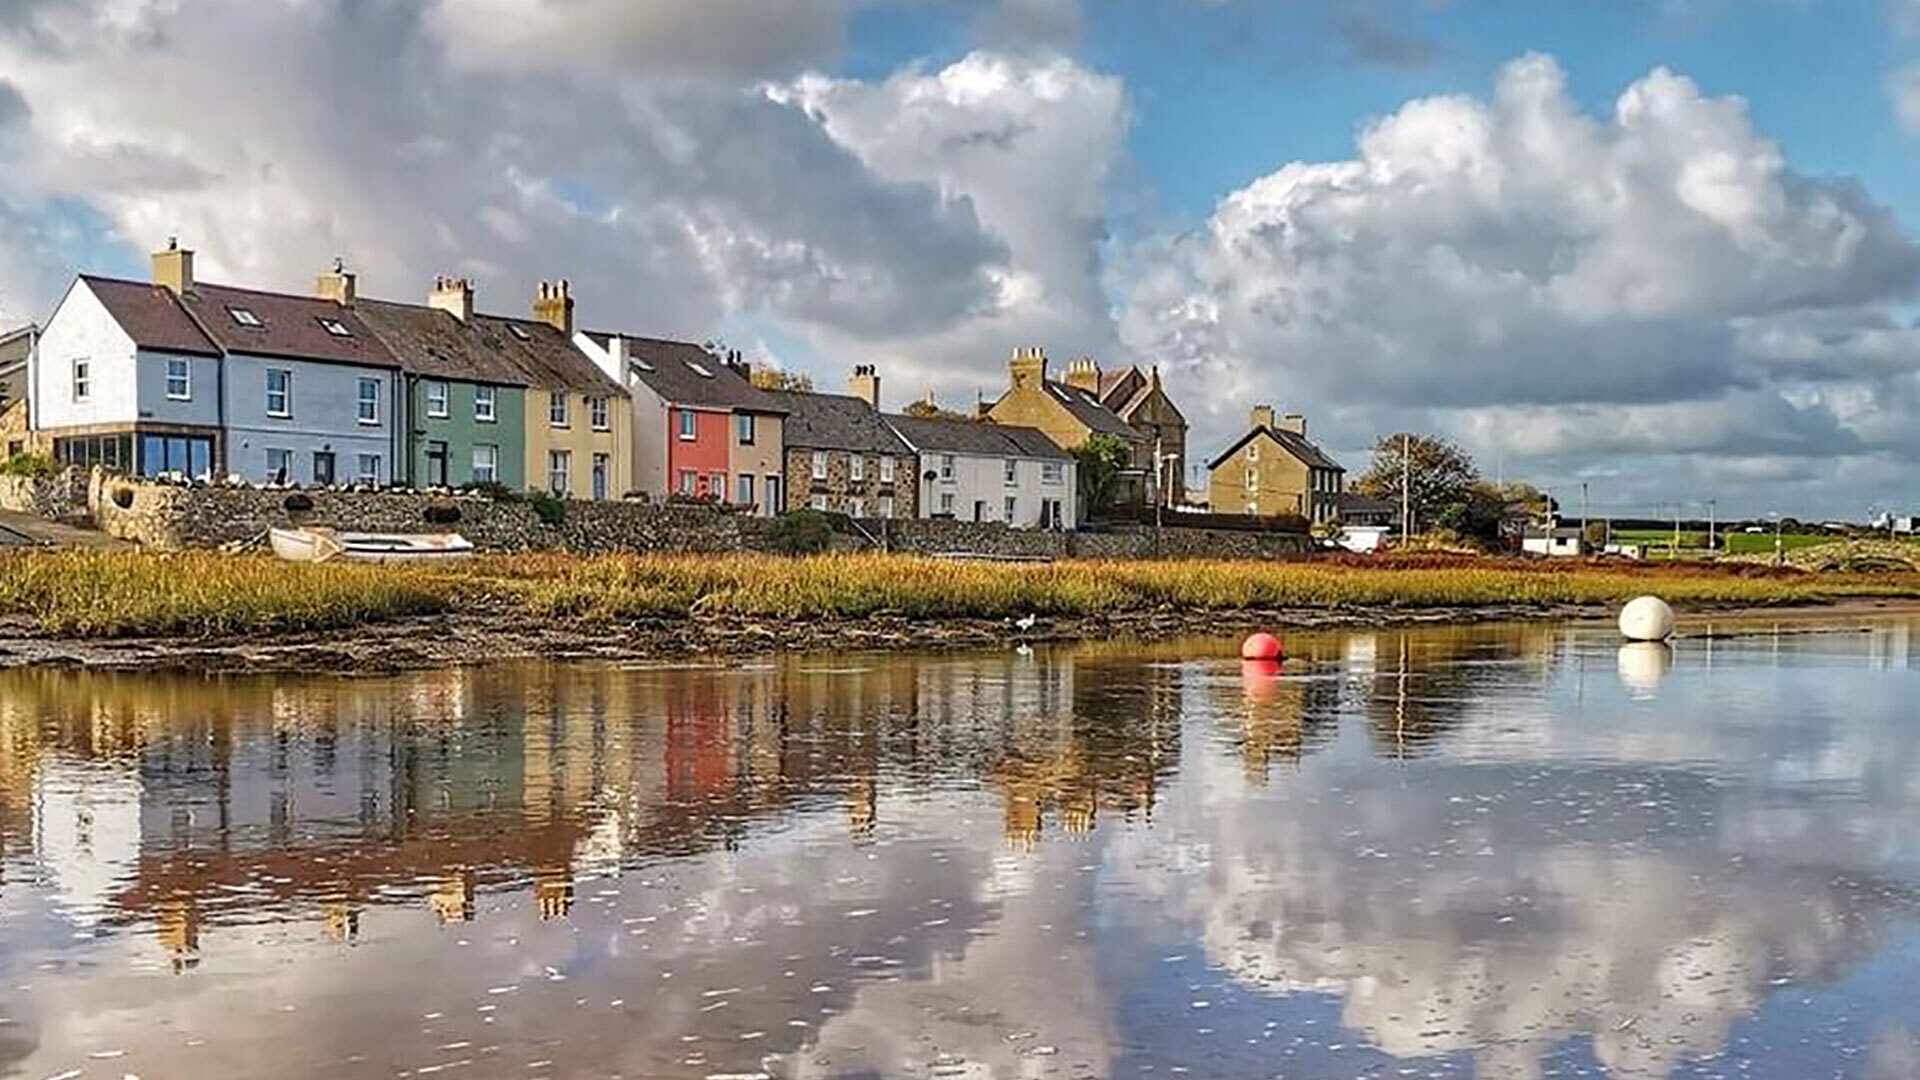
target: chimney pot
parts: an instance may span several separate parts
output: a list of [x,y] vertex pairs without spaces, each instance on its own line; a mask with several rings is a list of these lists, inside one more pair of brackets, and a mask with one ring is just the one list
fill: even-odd
[[463,277],[440,276],[435,278],[435,287],[428,301],[428,306],[451,314],[462,322],[470,321],[474,312],[474,291],[469,280]]
[[169,237],[167,249],[154,254],[151,259],[153,283],[166,288],[176,295],[182,295],[194,289],[194,251],[180,248],[177,237]]
[[570,339],[574,333],[574,303],[567,280],[563,278],[557,282],[540,281],[533,308],[534,318],[558,330]]

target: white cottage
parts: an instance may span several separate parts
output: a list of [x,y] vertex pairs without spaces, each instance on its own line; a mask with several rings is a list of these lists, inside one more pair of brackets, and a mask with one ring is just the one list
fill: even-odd
[[1074,529],[1077,524],[1075,459],[1037,429],[952,418],[921,418],[889,414],[885,420],[917,455],[921,472],[917,504],[921,518],[945,517],[963,521],[1003,523],[1018,528]]

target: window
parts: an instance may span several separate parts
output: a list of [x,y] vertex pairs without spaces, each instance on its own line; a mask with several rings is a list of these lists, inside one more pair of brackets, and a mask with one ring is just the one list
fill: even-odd
[[146,434],[141,438],[139,474],[148,477],[172,474],[194,479],[210,478],[211,467],[212,440],[208,438]]
[[810,508],[816,511],[824,512],[829,509],[828,497],[823,494],[815,494],[810,497],[809,502]]
[[710,476],[706,495],[718,501],[724,501],[727,491],[727,478],[725,473],[714,473]]
[[1015,496],[1005,496],[1003,504],[1003,520],[1010,525],[1015,521],[1017,509],[1017,501]]
[[446,441],[434,440],[426,443],[426,482],[429,487],[447,487],[449,478],[449,445]]
[[379,423],[380,383],[378,379],[362,377],[357,380],[356,414],[358,423],[365,425],[375,425]]
[[752,505],[754,501],[754,492],[755,488],[754,477],[743,473],[737,479],[736,502],[740,505]]
[[331,486],[336,483],[336,458],[333,452],[317,451],[312,454],[313,470],[313,483],[318,486]]
[[1015,485],[1018,481],[1017,461],[1013,459],[1006,459],[1003,464],[1004,482],[1008,485]]
[[1253,468],[1247,468],[1246,475],[1245,486],[1249,489],[1253,489],[1258,487],[1258,470]]
[[611,430],[609,400],[605,397],[593,397],[588,399],[591,426],[593,430],[602,432]]
[[820,451],[814,451],[811,456],[811,477],[815,480],[825,480],[828,475],[828,453]]
[[77,359],[72,362],[72,397],[75,402],[83,402],[90,399],[91,390],[90,361],[86,359]]
[[678,492],[685,496],[693,496],[697,494],[698,481],[696,472],[692,470],[680,470],[679,476]]
[[856,518],[860,518],[865,516],[865,500],[860,497],[851,497],[848,501],[848,507],[847,512],[849,516]]
[[570,425],[568,396],[565,391],[555,391],[550,394],[549,416],[550,426],[563,428]]
[[292,450],[270,448],[265,451],[267,478],[269,483],[282,484],[289,483],[292,479]]
[[736,424],[737,440],[740,445],[753,445],[756,438],[756,418],[753,414],[742,413],[736,415]]
[[449,388],[447,383],[442,381],[428,381],[425,388],[426,404],[426,415],[431,418],[446,418],[450,415]]
[[953,517],[955,510],[955,496],[952,491],[941,493],[939,503],[941,516]]
[[973,505],[973,511],[972,520],[976,523],[984,522],[986,519],[986,503],[982,500],[976,500]]
[[1042,501],[1041,514],[1041,525],[1055,530],[1063,528],[1063,504],[1061,500],[1047,499]]
[[849,462],[849,480],[856,483],[865,481],[865,459],[858,453],[851,455]]
[[380,454],[361,453],[357,457],[358,468],[357,483],[367,486],[378,487],[382,481],[382,463]]
[[783,508],[781,501],[781,490],[782,478],[776,475],[769,475],[764,478],[763,490],[765,495],[764,513],[770,516],[779,513]]
[[54,453],[56,460],[67,465],[104,465],[114,468],[128,468],[133,465],[135,448],[132,435],[117,435],[66,437],[54,439]]
[[227,310],[233,322],[240,326],[255,329],[264,329],[264,323],[249,308],[229,306]]
[[496,422],[496,388],[489,386],[475,386],[474,399],[475,405],[474,414],[476,422]]
[[891,456],[882,456],[879,461],[879,481],[884,484],[890,484],[894,482],[895,476],[895,459]]
[[329,335],[339,338],[350,338],[354,336],[351,330],[343,323],[335,319],[324,317],[317,318],[319,324]]
[[565,496],[571,491],[571,452],[564,450],[555,450],[548,453],[548,488],[551,493],[558,496]]
[[190,362],[183,358],[169,358],[166,362],[166,395],[168,399],[184,401],[191,399],[191,377]]
[[895,511],[895,503],[892,496],[881,496],[878,500],[878,516],[883,519],[893,519]]
[[609,496],[610,474],[610,457],[604,453],[595,453],[592,457],[592,471],[591,475],[592,497],[594,501],[605,501]]
[[944,455],[941,459],[939,476],[942,481],[950,481],[954,480],[955,460],[954,455]]
[[291,387],[292,371],[278,369],[268,369],[266,373],[266,412],[269,417],[287,418],[292,416],[291,401]]
[[697,430],[696,426],[697,422],[694,412],[680,408],[677,412],[678,438],[683,441],[692,441],[696,438]]
[[477,484],[493,483],[498,482],[498,471],[499,451],[497,445],[477,444],[472,449],[472,481]]
[[1042,480],[1044,484],[1056,485],[1062,483],[1064,478],[1064,466],[1058,462],[1045,462],[1042,466]]

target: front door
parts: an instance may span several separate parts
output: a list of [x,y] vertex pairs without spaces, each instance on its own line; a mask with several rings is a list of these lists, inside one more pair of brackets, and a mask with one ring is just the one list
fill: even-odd
[[313,457],[313,473],[315,485],[324,487],[334,485],[336,478],[335,454],[331,452],[314,452]]
[[776,516],[785,510],[782,500],[782,478],[776,475],[767,475],[764,479],[765,507],[763,512],[767,516]]
[[592,498],[596,501],[605,501],[608,497],[608,490],[609,484],[608,475],[609,458],[607,454],[595,453],[592,460]]
[[449,447],[445,441],[429,441],[426,450],[427,471],[426,482],[428,486],[439,487],[448,487],[448,475]]

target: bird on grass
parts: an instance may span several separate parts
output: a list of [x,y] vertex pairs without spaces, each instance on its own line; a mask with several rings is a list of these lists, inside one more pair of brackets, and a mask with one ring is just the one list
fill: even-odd
[[1036,615],[1031,613],[1023,617],[1014,621],[1014,626],[1023,633],[1031,631],[1037,624],[1038,619]]

